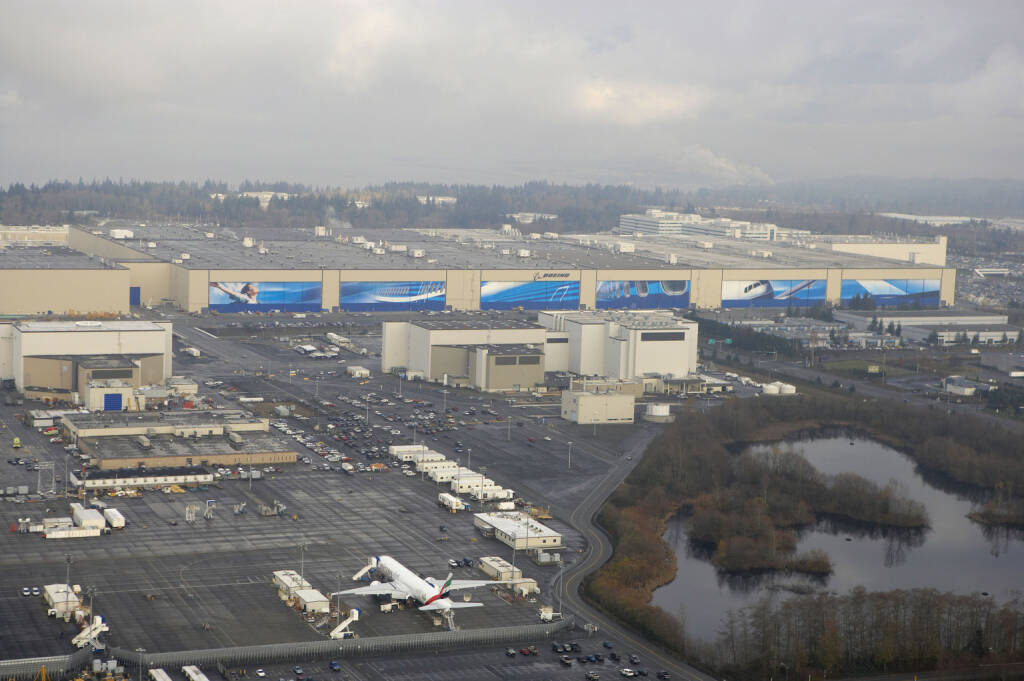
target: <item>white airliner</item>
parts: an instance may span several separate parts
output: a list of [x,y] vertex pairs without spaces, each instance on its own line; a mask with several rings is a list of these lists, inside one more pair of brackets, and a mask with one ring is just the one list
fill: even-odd
[[420,577],[390,556],[372,557],[369,564],[353,576],[353,580],[358,580],[372,568],[376,568],[379,575],[388,581],[374,581],[369,585],[338,592],[342,595],[387,595],[396,600],[412,599],[419,604],[418,609],[426,611],[438,611],[449,612],[453,609],[459,608],[482,607],[482,603],[453,601],[448,597],[451,591],[493,585],[510,583],[506,581],[478,580],[454,580],[451,572],[442,584],[430,577],[424,578]]

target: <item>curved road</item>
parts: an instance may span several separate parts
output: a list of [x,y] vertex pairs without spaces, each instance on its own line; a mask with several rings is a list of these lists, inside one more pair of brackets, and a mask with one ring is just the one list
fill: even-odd
[[575,613],[581,621],[576,624],[591,623],[597,625],[599,638],[616,640],[619,645],[618,652],[622,654],[637,653],[642,661],[639,667],[672,672],[672,679],[686,679],[692,681],[715,681],[711,677],[677,659],[585,602],[579,592],[584,577],[604,565],[612,556],[612,547],[608,535],[593,522],[603,503],[635,467],[655,433],[649,433],[623,453],[632,456],[632,460],[622,459],[622,463],[612,467],[606,476],[569,515],[567,522],[581,533],[588,542],[588,548],[583,558],[564,570],[563,582],[560,586],[562,607]]

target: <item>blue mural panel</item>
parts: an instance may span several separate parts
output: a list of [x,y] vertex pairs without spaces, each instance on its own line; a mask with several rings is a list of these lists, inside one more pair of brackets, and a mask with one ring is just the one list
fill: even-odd
[[274,309],[285,311],[319,311],[322,306],[321,296],[322,290],[322,282],[209,282],[209,309],[224,312],[253,311],[268,311]]
[[825,302],[826,280],[743,280],[739,281],[722,281],[722,307],[727,308],[758,307],[808,307]]
[[638,309],[685,308],[689,307],[690,282],[686,280],[660,281],[650,280],[644,281],[622,280],[602,280],[597,282],[595,306],[599,309]]
[[845,306],[858,297],[862,299],[869,298],[879,307],[890,307],[902,305],[918,305],[928,307],[937,307],[940,302],[940,280],[936,279],[843,279],[841,286],[841,301]]
[[441,310],[445,307],[446,285],[444,281],[395,281],[391,282],[341,282],[339,289],[339,308],[356,311],[369,310],[383,311],[390,310]]
[[520,281],[516,282],[500,281],[485,281],[481,283],[480,308],[486,310],[500,310],[521,307],[525,309],[539,310],[579,309],[580,288],[578,281]]

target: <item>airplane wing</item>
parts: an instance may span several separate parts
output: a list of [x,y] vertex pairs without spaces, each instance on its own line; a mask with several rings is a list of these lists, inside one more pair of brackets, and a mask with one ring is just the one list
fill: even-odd
[[342,595],[390,595],[403,600],[406,596],[404,588],[400,585],[394,582],[381,582],[338,592],[336,592]]
[[788,299],[800,292],[814,285],[816,280],[803,280],[788,289],[777,293],[775,297],[781,300]]
[[439,610],[446,610],[462,608],[479,607],[483,607],[484,603],[474,602],[462,602],[452,601],[448,599],[440,599],[429,604],[417,608],[424,611]]
[[452,591],[462,589],[470,589],[484,586],[500,584],[506,584],[506,581],[482,580],[452,580],[445,591]]

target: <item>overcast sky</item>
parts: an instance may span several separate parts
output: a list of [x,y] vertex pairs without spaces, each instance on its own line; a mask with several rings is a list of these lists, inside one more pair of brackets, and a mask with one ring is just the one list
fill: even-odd
[[608,1],[330,2],[187,1],[139,2],[0,0],[0,184],[65,179],[281,179],[321,185],[358,186],[392,180],[514,184],[530,179],[691,187],[702,185],[794,180],[861,174],[906,177],[1024,177],[1024,1],[829,2],[825,0],[613,2]]

